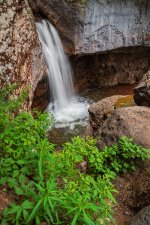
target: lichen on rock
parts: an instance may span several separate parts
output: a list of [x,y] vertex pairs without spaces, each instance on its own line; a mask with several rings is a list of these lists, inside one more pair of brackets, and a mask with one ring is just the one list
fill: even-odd
[[30,108],[33,96],[33,93],[39,80],[42,78],[45,73],[45,67],[40,43],[37,35],[33,17],[32,12],[26,0],[11,0],[7,1],[2,1],[0,5],[0,9],[1,17],[0,21],[1,39],[1,46],[0,50],[1,54],[0,57],[1,63],[0,86],[6,84],[8,85],[12,83],[19,83],[19,88],[17,92],[18,94],[26,87],[30,87],[29,98],[29,102],[25,105]]

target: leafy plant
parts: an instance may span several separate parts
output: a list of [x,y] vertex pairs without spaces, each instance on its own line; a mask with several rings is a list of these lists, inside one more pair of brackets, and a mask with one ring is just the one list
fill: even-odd
[[[135,170],[136,164],[136,160],[139,159],[144,160],[150,156],[149,151],[150,150],[142,147],[142,146],[135,144],[134,143],[132,139],[127,137],[121,137],[118,142],[118,144],[115,144],[110,147],[105,147],[97,156],[98,159],[96,163],[95,161],[93,167],[97,169],[98,172],[101,172],[106,174],[108,170],[108,174],[110,171],[116,174],[119,173],[125,172],[128,170]],[[98,160],[100,160],[101,158],[102,167],[99,167],[99,163]],[[92,165],[93,163],[93,159],[90,158],[89,160]]]
[[[34,116],[30,113],[20,109],[26,94],[22,94],[18,99],[12,97],[15,90],[15,85],[9,89],[3,88],[0,97],[0,103],[2,106],[0,109],[0,115],[2,119],[0,121],[0,186],[5,185],[8,191],[13,192],[16,196],[15,201],[9,207],[4,209],[1,224],[14,224],[18,225],[23,224],[34,224],[39,225],[43,223],[50,224],[93,225],[110,224],[114,223],[112,207],[117,203],[112,194],[116,191],[111,181],[118,173],[135,168],[135,159],[141,159],[143,160],[149,157],[149,151],[141,146],[134,144],[132,140],[126,137],[122,137],[117,144],[110,147],[106,147],[100,151],[96,146],[96,140],[89,138],[74,137],[71,142],[65,143],[61,152],[55,151],[54,145],[47,140],[46,133],[47,127],[52,126],[53,118],[45,114],[34,112]],[[87,168],[83,174],[79,166],[82,162],[86,162]]]
[[65,183],[65,196],[64,203],[65,203],[64,207],[66,211],[66,216],[70,216],[71,224],[96,224],[100,224],[99,221],[101,218],[101,221],[106,222],[103,224],[107,224],[108,220],[113,222],[112,213],[113,213],[112,209],[112,205],[116,204],[116,202],[112,194],[114,192],[116,192],[110,180],[105,177],[98,176],[96,179],[93,177],[89,175],[82,175],[84,174],[80,175],[80,179],[77,184],[75,181]]

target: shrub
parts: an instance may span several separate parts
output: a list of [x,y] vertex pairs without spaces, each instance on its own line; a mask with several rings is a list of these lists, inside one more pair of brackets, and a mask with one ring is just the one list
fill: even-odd
[[100,152],[96,146],[96,140],[89,138],[83,139],[79,137],[74,137],[71,142],[69,142],[64,145],[63,154],[63,159],[65,162],[63,165],[66,167],[64,171],[67,171],[67,167],[69,170],[73,172],[76,165],[84,161],[87,161],[89,166],[89,172],[93,174],[94,173],[100,174],[103,175],[110,175],[110,177],[114,178],[114,175],[115,177],[117,173],[125,172],[128,170],[135,170],[136,162],[137,159],[146,160],[144,159],[149,158],[150,154],[149,153],[149,149],[143,148],[142,146],[135,144],[131,138],[125,137],[121,137],[118,142],[118,144],[115,144],[110,147],[104,147]]
[[[9,89],[3,88],[1,92],[0,99],[1,108],[0,109],[0,115],[2,119],[0,121],[0,166],[1,164],[0,177],[1,179],[0,184],[7,183],[11,187],[16,184],[16,179],[17,181],[20,177],[27,176],[31,176],[37,173],[37,163],[39,151],[43,143],[49,150],[53,148],[53,145],[49,143],[46,138],[46,131],[47,127],[52,125],[52,119],[50,120],[48,119],[47,114],[41,114],[36,112],[36,118],[34,118],[30,112],[24,111],[17,112],[26,97],[26,92],[23,92],[21,96],[17,99],[12,97],[15,90],[16,86],[12,85]],[[10,95],[8,100],[8,93],[10,90]]]
[[[1,168],[0,173],[0,185],[6,185],[8,191],[13,191],[16,196],[16,201],[12,203],[9,207],[4,209],[3,213],[2,224],[14,224],[18,225],[25,224],[34,224],[38,225],[43,223],[50,224],[69,224],[74,225],[79,224],[88,225],[113,224],[113,207],[116,203],[113,194],[116,191],[110,180],[115,177],[117,172],[124,172],[128,169],[135,169],[135,158],[144,159],[148,157],[148,150],[134,144],[132,140],[124,137],[119,140],[118,144],[111,147],[107,147],[100,151],[96,148],[96,140],[90,138],[84,139],[79,137],[75,137],[69,142],[65,144],[62,151],[56,152],[53,144],[50,143],[46,137],[46,130],[48,126],[52,126],[53,120],[46,114],[35,113],[35,118],[28,112],[18,110],[26,95],[19,97],[19,103],[17,99],[8,99],[8,89],[3,89],[0,98],[0,102],[2,106],[0,110],[0,114],[3,118],[0,122],[0,164]],[[88,169],[86,173],[81,172],[78,165],[85,161],[88,163]],[[14,86],[11,90],[13,96]]]

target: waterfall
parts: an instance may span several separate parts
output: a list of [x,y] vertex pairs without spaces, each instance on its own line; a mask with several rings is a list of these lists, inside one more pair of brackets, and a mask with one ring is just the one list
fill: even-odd
[[73,85],[72,70],[68,59],[64,52],[62,44],[58,34],[56,30],[53,25],[46,20],[42,20],[41,22],[37,22],[36,24],[39,37],[42,47],[46,64],[49,83],[50,90],[50,94],[52,97],[47,110],[53,113],[58,126],[64,126],[68,123],[70,123],[74,121],[81,120],[87,115],[87,104],[84,102],[79,102],[79,101],[76,95],[75,97]]

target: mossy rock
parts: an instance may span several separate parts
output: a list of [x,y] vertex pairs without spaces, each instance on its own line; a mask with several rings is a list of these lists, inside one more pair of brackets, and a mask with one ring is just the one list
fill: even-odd
[[71,0],[67,0],[68,3],[72,3],[72,2],[77,4],[78,7],[82,7],[85,6],[88,1],[89,0],[75,0],[77,1]]
[[135,101],[134,103],[133,95],[127,95],[129,96],[124,96],[120,98],[115,102],[114,107],[116,109],[122,107],[128,107],[135,106]]

